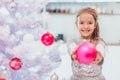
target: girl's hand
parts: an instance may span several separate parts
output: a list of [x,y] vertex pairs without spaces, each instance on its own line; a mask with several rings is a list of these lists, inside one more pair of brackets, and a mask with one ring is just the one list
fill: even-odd
[[92,63],[97,64],[102,64],[104,59],[100,52],[99,53],[98,51],[97,56],[94,62]]
[[[98,64],[98,65],[103,63],[104,59],[100,52],[99,53],[98,51],[97,56],[94,62],[92,63],[97,64]],[[79,60],[76,59],[75,51],[73,51],[71,55],[71,58],[74,62],[81,63],[77,61]]]
[[72,62],[73,61],[78,63],[78,60],[76,58],[75,51],[73,51],[71,55]]

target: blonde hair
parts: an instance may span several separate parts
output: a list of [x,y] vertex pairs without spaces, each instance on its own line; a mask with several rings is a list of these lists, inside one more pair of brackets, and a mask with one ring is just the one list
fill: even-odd
[[98,19],[98,15],[95,9],[93,9],[89,7],[85,8],[79,11],[77,15],[77,19],[76,24],[78,23],[78,17],[83,13],[88,13],[92,15],[95,21],[95,27],[96,27],[92,34],[93,35],[89,38],[93,41],[97,41],[99,37],[99,28]]

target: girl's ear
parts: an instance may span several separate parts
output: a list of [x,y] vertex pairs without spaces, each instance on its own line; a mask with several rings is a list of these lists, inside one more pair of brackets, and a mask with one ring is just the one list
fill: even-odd
[[79,25],[80,24],[76,23],[76,28],[79,29]]
[[75,23],[77,28],[79,28],[79,23],[77,19],[76,23]]
[[76,22],[76,27],[79,28],[79,21],[80,21],[78,16]]

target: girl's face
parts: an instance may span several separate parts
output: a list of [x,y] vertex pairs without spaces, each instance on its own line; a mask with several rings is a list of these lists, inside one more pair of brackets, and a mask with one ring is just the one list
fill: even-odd
[[92,15],[88,13],[84,13],[80,14],[80,16],[78,18],[77,26],[81,35],[82,38],[89,39],[91,36],[93,32],[96,27],[95,26],[95,21]]

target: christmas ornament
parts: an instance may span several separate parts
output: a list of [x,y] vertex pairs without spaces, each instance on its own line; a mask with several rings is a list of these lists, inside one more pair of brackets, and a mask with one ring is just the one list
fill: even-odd
[[0,80],[7,80],[4,78],[0,78]]
[[10,68],[14,70],[18,70],[22,68],[22,62],[20,58],[15,57],[11,59],[9,63]]
[[97,53],[96,47],[92,44],[88,42],[84,42],[82,43],[81,43],[78,47],[76,51],[76,55],[77,59],[80,63],[87,64],[91,63],[92,62],[96,59]]
[[54,41],[54,37],[51,33],[47,32],[48,33],[43,34],[41,38],[41,42],[46,46],[48,46],[52,45]]

